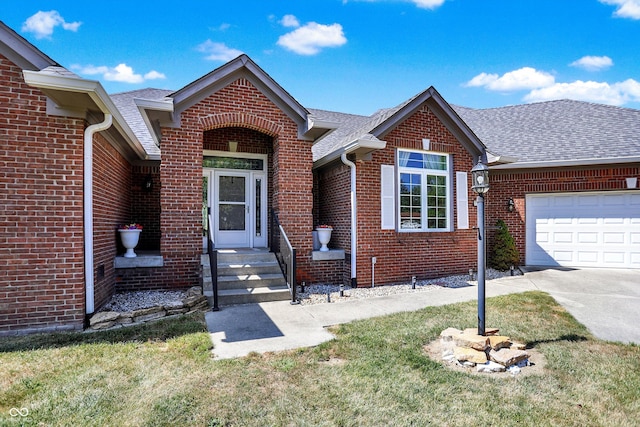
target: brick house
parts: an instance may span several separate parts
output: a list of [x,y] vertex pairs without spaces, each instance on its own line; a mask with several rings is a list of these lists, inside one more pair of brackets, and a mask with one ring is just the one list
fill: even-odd
[[579,267],[640,268],[640,192],[637,181],[640,174],[640,110],[568,100],[560,100],[482,110],[456,107],[457,112],[486,145],[490,155],[491,190],[487,194],[487,221],[490,226],[499,218],[505,221],[516,241],[523,265]]
[[[88,315],[101,308],[116,291],[185,288],[203,283],[203,229],[212,233],[217,249],[274,249],[272,211],[296,249],[297,281],[326,282],[365,286],[462,273],[476,267],[475,210],[469,172],[479,157],[490,162],[492,187],[487,196],[488,223],[503,217],[516,237],[523,259],[528,264],[567,265],[565,252],[540,240],[549,235],[560,241],[568,237],[556,229],[535,232],[552,213],[543,207],[569,200],[576,209],[598,203],[607,215],[599,219],[611,229],[600,235],[579,225],[574,234],[588,243],[597,238],[614,245],[620,238],[626,267],[639,267],[638,190],[627,189],[626,178],[638,177],[640,111],[562,101],[546,104],[557,126],[548,135],[537,105],[491,110],[474,110],[450,106],[433,87],[394,108],[381,110],[368,117],[305,108],[245,54],[176,91],[148,89],[108,95],[100,83],[75,76],[0,22],[0,335],[83,328]],[[124,259],[116,228],[129,221],[144,224],[135,259]],[[329,252],[317,252],[312,229],[320,223],[334,226]],[[556,163],[544,161],[544,149],[556,160],[560,152],[575,153],[561,146],[589,147],[594,140],[602,156],[592,150]],[[525,129],[517,126],[526,116],[533,124]],[[514,211],[506,210],[510,199],[514,200]],[[617,140],[614,148],[608,141],[612,134]],[[576,252],[577,258],[590,260],[586,254]],[[572,126],[558,119],[567,116]],[[568,200],[555,193],[569,193]]]

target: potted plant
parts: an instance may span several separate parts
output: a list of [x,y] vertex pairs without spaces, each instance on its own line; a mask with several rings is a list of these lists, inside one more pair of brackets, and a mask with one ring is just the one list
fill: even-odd
[[139,236],[143,228],[142,225],[135,223],[129,224],[124,224],[120,226],[118,230],[120,234],[121,241],[126,250],[124,257],[128,258],[132,258],[137,256],[133,249],[137,246],[139,240]]
[[328,244],[331,238],[331,234],[333,229],[330,225],[323,224],[316,227],[316,230],[318,234],[318,239],[322,246],[321,245],[320,251],[329,251]]

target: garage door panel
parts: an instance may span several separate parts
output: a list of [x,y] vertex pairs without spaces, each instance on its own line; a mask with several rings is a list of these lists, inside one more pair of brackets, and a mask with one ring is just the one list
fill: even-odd
[[605,263],[614,264],[618,264],[619,266],[623,266],[625,262],[625,253],[623,252],[609,252],[605,251],[603,254],[603,259]]
[[554,243],[572,243],[573,241],[573,234],[571,233],[556,232],[553,234],[554,238]]
[[577,218],[577,222],[578,224],[591,225],[597,225],[598,223],[598,219],[596,218]]
[[612,217],[610,218],[603,218],[603,224],[610,224],[617,225],[624,224],[625,222],[624,218],[619,218],[621,217],[616,218]]
[[603,242],[606,244],[620,244],[624,243],[625,239],[625,233],[621,232],[604,232],[603,235]]
[[598,261],[598,252],[593,251],[593,252],[584,251],[580,251],[579,253],[578,251],[578,261],[581,263],[597,263]]
[[588,267],[640,268],[640,191],[621,191],[617,192],[603,192],[530,195],[526,196],[526,263],[532,265]]
[[578,233],[578,243],[583,244],[597,244],[599,240],[598,239],[598,233],[596,232],[580,232],[582,233]]

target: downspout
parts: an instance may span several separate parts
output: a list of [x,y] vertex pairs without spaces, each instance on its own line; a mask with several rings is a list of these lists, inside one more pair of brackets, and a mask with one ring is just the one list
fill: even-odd
[[356,167],[355,163],[347,159],[347,153],[342,153],[341,158],[342,162],[350,168],[350,192],[351,224],[351,254],[350,258],[351,262],[351,287],[354,288],[357,286],[356,272],[357,232],[357,215],[356,192]]
[[85,296],[86,314],[91,314],[95,311],[94,278],[94,268],[93,235],[94,229],[93,222],[93,135],[98,132],[108,129],[112,124],[112,115],[108,113],[104,113],[104,122],[91,125],[85,129],[84,138],[84,174],[83,178],[84,184],[83,192],[84,200],[84,253],[85,275]]

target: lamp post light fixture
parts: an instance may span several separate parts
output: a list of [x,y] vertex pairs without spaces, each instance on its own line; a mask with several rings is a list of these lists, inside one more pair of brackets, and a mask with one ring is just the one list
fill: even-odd
[[485,336],[485,283],[486,261],[485,226],[484,195],[489,189],[489,168],[483,163],[481,156],[478,161],[471,171],[472,177],[472,190],[478,194],[476,201],[477,210],[478,236],[477,254],[478,264],[477,272],[478,290],[478,335]]

